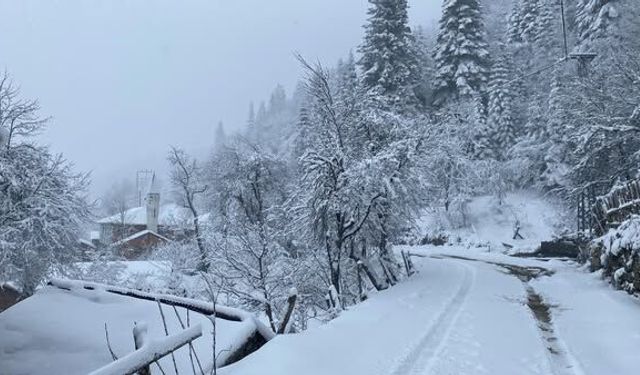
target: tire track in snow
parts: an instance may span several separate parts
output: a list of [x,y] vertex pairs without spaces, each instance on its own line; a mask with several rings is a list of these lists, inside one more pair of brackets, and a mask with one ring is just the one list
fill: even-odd
[[573,356],[565,342],[560,336],[553,321],[552,306],[548,304],[538,292],[531,286],[527,282],[523,282],[527,295],[527,304],[535,320],[540,334],[541,340],[546,349],[547,358],[549,362],[551,372],[555,375],[583,375],[585,374],[577,359]]
[[464,306],[471,289],[475,282],[475,271],[467,265],[456,263],[456,265],[461,266],[464,271],[463,281],[453,297],[446,305],[426,332],[416,343],[411,346],[409,353],[402,358],[391,375],[426,374],[433,365],[434,360],[442,350],[451,332],[452,328],[457,321]]

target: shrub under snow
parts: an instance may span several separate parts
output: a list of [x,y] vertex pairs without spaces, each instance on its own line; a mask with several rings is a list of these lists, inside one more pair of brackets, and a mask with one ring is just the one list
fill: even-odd
[[630,293],[635,293],[640,292],[640,216],[634,215],[622,223],[618,228],[612,229],[605,235],[597,239],[592,243],[591,256],[591,266],[592,270],[603,269],[603,273],[606,277],[610,278],[612,283],[618,288],[625,290]]

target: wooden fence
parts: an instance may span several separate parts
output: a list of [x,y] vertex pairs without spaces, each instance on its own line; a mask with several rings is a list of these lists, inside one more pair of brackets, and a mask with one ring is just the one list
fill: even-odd
[[90,373],[89,375],[127,375],[140,374],[151,375],[150,365],[154,363],[159,366],[158,361],[162,358],[171,354],[183,346],[188,345],[193,341],[202,335],[202,328],[199,324],[195,326],[187,328],[181,332],[174,334],[153,342],[146,343],[145,330],[139,328],[139,326],[134,327],[134,332],[135,351],[97,370]]
[[593,228],[597,235],[603,235],[611,228],[615,228],[622,222],[634,214],[640,214],[640,179],[630,181],[611,190],[608,194],[598,197],[592,207],[591,213],[595,221]]

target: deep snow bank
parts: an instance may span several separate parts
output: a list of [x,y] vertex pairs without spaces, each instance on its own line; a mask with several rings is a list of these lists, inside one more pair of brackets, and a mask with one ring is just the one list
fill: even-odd
[[[121,357],[134,350],[132,331],[135,322],[146,322],[148,326],[148,338],[151,340],[165,336],[162,320],[157,303],[125,297],[98,290],[91,291],[82,289],[63,290],[53,287],[45,287],[34,295],[0,314],[0,374],[27,374],[31,375],[60,374],[86,374],[107,364],[112,361],[105,339],[105,323],[108,328],[111,343],[115,354]],[[191,325],[200,324],[203,328],[203,336],[193,342],[203,365],[212,364],[212,324],[207,316],[191,312],[188,317],[185,309],[177,308],[183,322],[189,321]],[[229,349],[246,331],[245,324],[217,319],[217,346],[219,351]],[[163,309],[170,334],[183,331],[172,307],[164,305]],[[188,348],[180,348],[175,355],[182,373],[191,373]],[[160,361],[164,369],[174,369],[170,357]]]
[[602,270],[604,276],[608,278],[616,288],[622,289],[632,294],[640,293],[640,216],[634,215],[627,220],[621,223],[619,227],[610,229],[605,235],[594,240],[591,244],[590,265],[592,271]]

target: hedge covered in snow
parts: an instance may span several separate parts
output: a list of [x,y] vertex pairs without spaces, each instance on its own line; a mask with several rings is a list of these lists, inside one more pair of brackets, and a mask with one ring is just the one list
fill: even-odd
[[591,258],[590,262],[592,271],[602,270],[604,276],[610,279],[613,285],[630,293],[640,293],[640,216],[634,215],[625,221],[617,228],[612,229],[603,236],[593,241],[591,247]]

